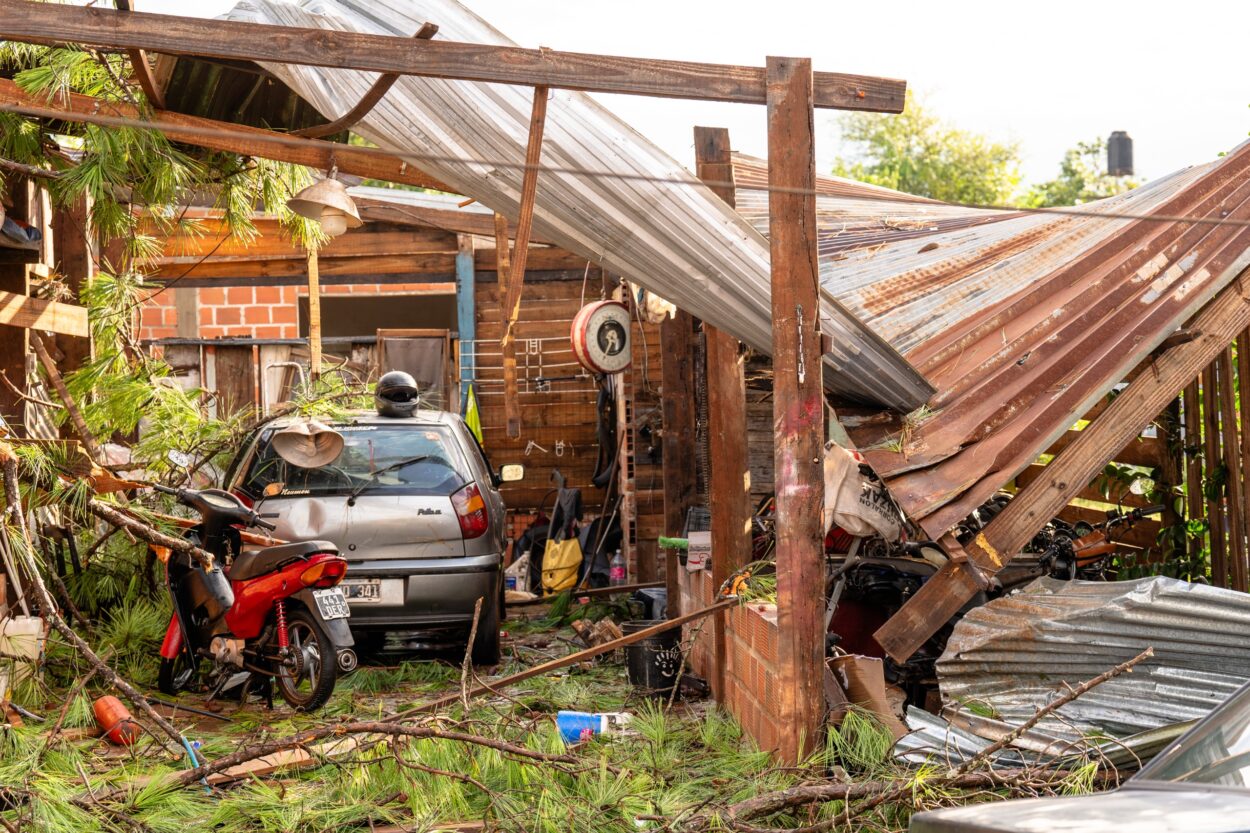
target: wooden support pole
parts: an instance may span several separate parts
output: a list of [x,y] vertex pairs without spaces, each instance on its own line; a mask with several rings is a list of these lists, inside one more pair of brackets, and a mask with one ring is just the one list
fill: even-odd
[[508,283],[501,291],[503,310],[501,349],[504,358],[505,386],[504,398],[507,436],[514,439],[520,436],[521,420],[516,378],[516,349],[514,329],[519,315],[535,205],[537,182],[547,107],[548,89],[542,86],[534,88],[534,93],[526,153],[526,166],[523,176],[517,228]]
[[1244,535],[1243,495],[1244,485],[1241,467],[1241,451],[1234,388],[1232,354],[1230,347],[1222,351],[1218,360],[1223,459],[1226,473],[1226,510],[1228,519],[1229,539],[1228,550],[1232,588],[1241,592],[1247,592],[1247,553]]
[[[1247,537],[1247,570],[1250,571],[1250,485],[1245,483],[1245,478],[1250,475],[1250,331],[1244,331],[1238,334],[1236,341],[1238,358],[1237,367],[1237,398],[1239,402],[1239,428],[1236,432],[1241,454],[1241,504],[1237,509],[1241,514],[1243,532]],[[1243,592],[1250,589],[1242,586]]]
[[472,235],[462,234],[457,236],[457,251],[455,263],[457,303],[458,335],[460,346],[460,363],[459,372],[461,413],[467,404],[468,391],[476,376],[476,326],[474,240]]
[[795,763],[820,746],[820,729],[824,713],[823,676],[825,645],[823,626],[825,575],[822,531],[824,411],[819,324],[820,302],[818,289],[812,72],[810,59],[767,58],[769,199],[773,338],[777,578],[778,588],[780,752],[783,759]]
[[[126,49],[127,55],[134,71],[134,75],[151,106],[158,110],[166,109],[163,92],[157,82],[153,73],[145,50],[136,48]],[[133,3],[129,0],[115,0],[116,9],[124,12],[133,11]]]
[[1220,496],[1212,487],[1208,491],[1208,485],[1214,482],[1214,474],[1219,469],[1222,459],[1219,419],[1219,400],[1217,378],[1217,362],[1212,362],[1203,370],[1202,385],[1204,429],[1204,453],[1206,478],[1204,484],[1209,532],[1209,550],[1211,554],[1212,582],[1219,587],[1229,587],[1229,574],[1225,543],[1225,516]]
[[[1046,475],[1031,482],[965,547],[970,563],[948,563],[924,584],[873,637],[898,662],[906,659],[980,589],[975,573],[992,576],[1105,467],[1106,462],[1133,440],[1204,367],[1212,363],[1236,336],[1250,325],[1250,298],[1242,297],[1240,279],[1233,279],[1185,327],[1200,334],[1191,341],[1173,346],[1158,355],[1151,371],[1139,374],[1046,468]],[[1210,415],[1218,410],[1219,393],[1213,379],[1203,379],[1203,415]],[[1222,543],[1222,527],[1210,506],[1207,513],[1212,529],[1212,548]],[[1219,451],[1207,446],[1207,471],[1220,460]]]
[[[662,473],[664,496],[664,528],[666,537],[682,537],[687,513],[697,500],[696,415],[694,401],[694,320],[689,313],[678,310],[675,317],[665,320],[660,327],[662,362],[661,406],[663,425],[662,452]],[[669,549],[665,559],[668,614],[676,616],[681,614],[680,590],[678,584],[679,560],[676,551]]]
[[308,278],[308,288],[309,294],[308,303],[309,319],[308,338],[310,357],[309,381],[314,382],[320,379],[322,359],[320,293],[320,287],[317,251],[309,247],[307,254]]
[[501,340],[501,358],[504,386],[504,396],[506,432],[509,437],[519,437],[521,422],[519,404],[517,400],[517,373],[515,343],[510,350],[504,347],[504,339],[507,334],[507,323],[512,310],[508,301],[512,276],[510,265],[508,222],[504,215],[496,213],[494,217],[495,223],[496,253],[496,267],[498,282],[498,295],[500,307],[500,320],[503,325]]
[[[97,269],[96,262],[96,245],[90,224],[90,199],[84,196],[71,205],[54,209],[53,222],[53,236],[55,243],[56,270],[73,296],[73,302],[81,303],[81,292],[94,281]],[[65,338],[57,339],[57,348],[62,355],[61,370],[67,373],[76,370],[89,360],[92,354],[92,345],[89,337],[85,339]]]
[[[737,569],[749,562],[751,551],[750,528],[750,498],[744,356],[741,343],[732,335],[704,323],[708,408],[709,506],[711,513],[711,585],[718,588]],[[736,204],[729,134],[725,128],[694,127],[697,176],[711,184],[714,193],[732,207]],[[725,616],[717,615],[712,622],[712,667],[710,683],[713,695],[719,703],[724,699],[724,668],[726,661]]]
[[[1186,522],[1198,520],[1206,517],[1202,491],[1202,460],[1200,453],[1202,437],[1201,414],[1198,383],[1195,378],[1184,390],[1183,401],[1185,467]],[[1192,536],[1188,537],[1188,550],[1191,562],[1195,561],[1203,549],[1203,536]]]

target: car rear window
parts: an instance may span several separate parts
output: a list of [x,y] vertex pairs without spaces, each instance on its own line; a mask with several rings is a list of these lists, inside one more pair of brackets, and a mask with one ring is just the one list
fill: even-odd
[[389,494],[449,496],[470,480],[464,458],[450,430],[443,426],[359,424],[334,426],[344,437],[344,450],[331,465],[310,469],[289,464],[275,453],[271,441],[276,429],[264,430],[258,441],[258,448],[241,483],[242,490],[255,499],[260,497],[271,484],[279,484],[278,496],[352,494]]

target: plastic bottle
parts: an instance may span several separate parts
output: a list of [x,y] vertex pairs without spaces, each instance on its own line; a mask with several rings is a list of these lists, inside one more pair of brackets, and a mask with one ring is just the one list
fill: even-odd
[[609,567],[609,582],[610,586],[621,586],[626,584],[627,576],[626,562],[619,548],[611,559]]

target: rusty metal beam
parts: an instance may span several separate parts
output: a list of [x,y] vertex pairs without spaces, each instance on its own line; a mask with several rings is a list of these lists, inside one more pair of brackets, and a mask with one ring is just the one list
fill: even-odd
[[820,305],[817,262],[814,141],[811,61],[806,59],[769,57],[767,61],[770,237],[773,339],[776,516],[776,567],[778,586],[778,690],[782,759],[796,764],[821,745],[820,728],[824,715],[823,675],[825,651],[823,625],[825,574],[822,531],[824,403],[821,368]]
[[[1246,284],[1250,276],[1244,271],[1199,312],[1187,326],[1202,335],[1165,352],[1156,359],[1152,371],[1139,374],[1088,427],[1046,467],[1046,475],[1029,484],[965,547],[968,561],[947,563],[874,634],[878,644],[899,662],[909,657],[976,593],[984,579],[995,574],[1111,460],[1115,454],[1140,433],[1201,370],[1212,363],[1235,337],[1250,325],[1250,297]],[[1203,390],[1213,411],[1218,393],[1214,384]]]
[[[294,131],[294,135],[312,138],[319,138],[332,135],[355,125],[375,107],[402,75],[395,73],[385,73],[379,77],[371,88],[349,112],[330,122]],[[438,26],[426,21],[412,37],[416,40],[429,40],[438,32]]]

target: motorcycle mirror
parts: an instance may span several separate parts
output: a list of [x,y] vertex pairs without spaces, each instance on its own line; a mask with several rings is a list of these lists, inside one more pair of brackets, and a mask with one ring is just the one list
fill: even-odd
[[271,482],[264,487],[263,494],[266,497],[272,497],[278,495],[283,491],[285,484],[281,482]]
[[192,465],[193,459],[190,454],[173,449],[166,451],[166,459],[176,467],[182,469],[187,469]]
[[499,477],[502,482],[515,482],[523,479],[525,474],[525,467],[520,464],[509,464],[501,467]]

